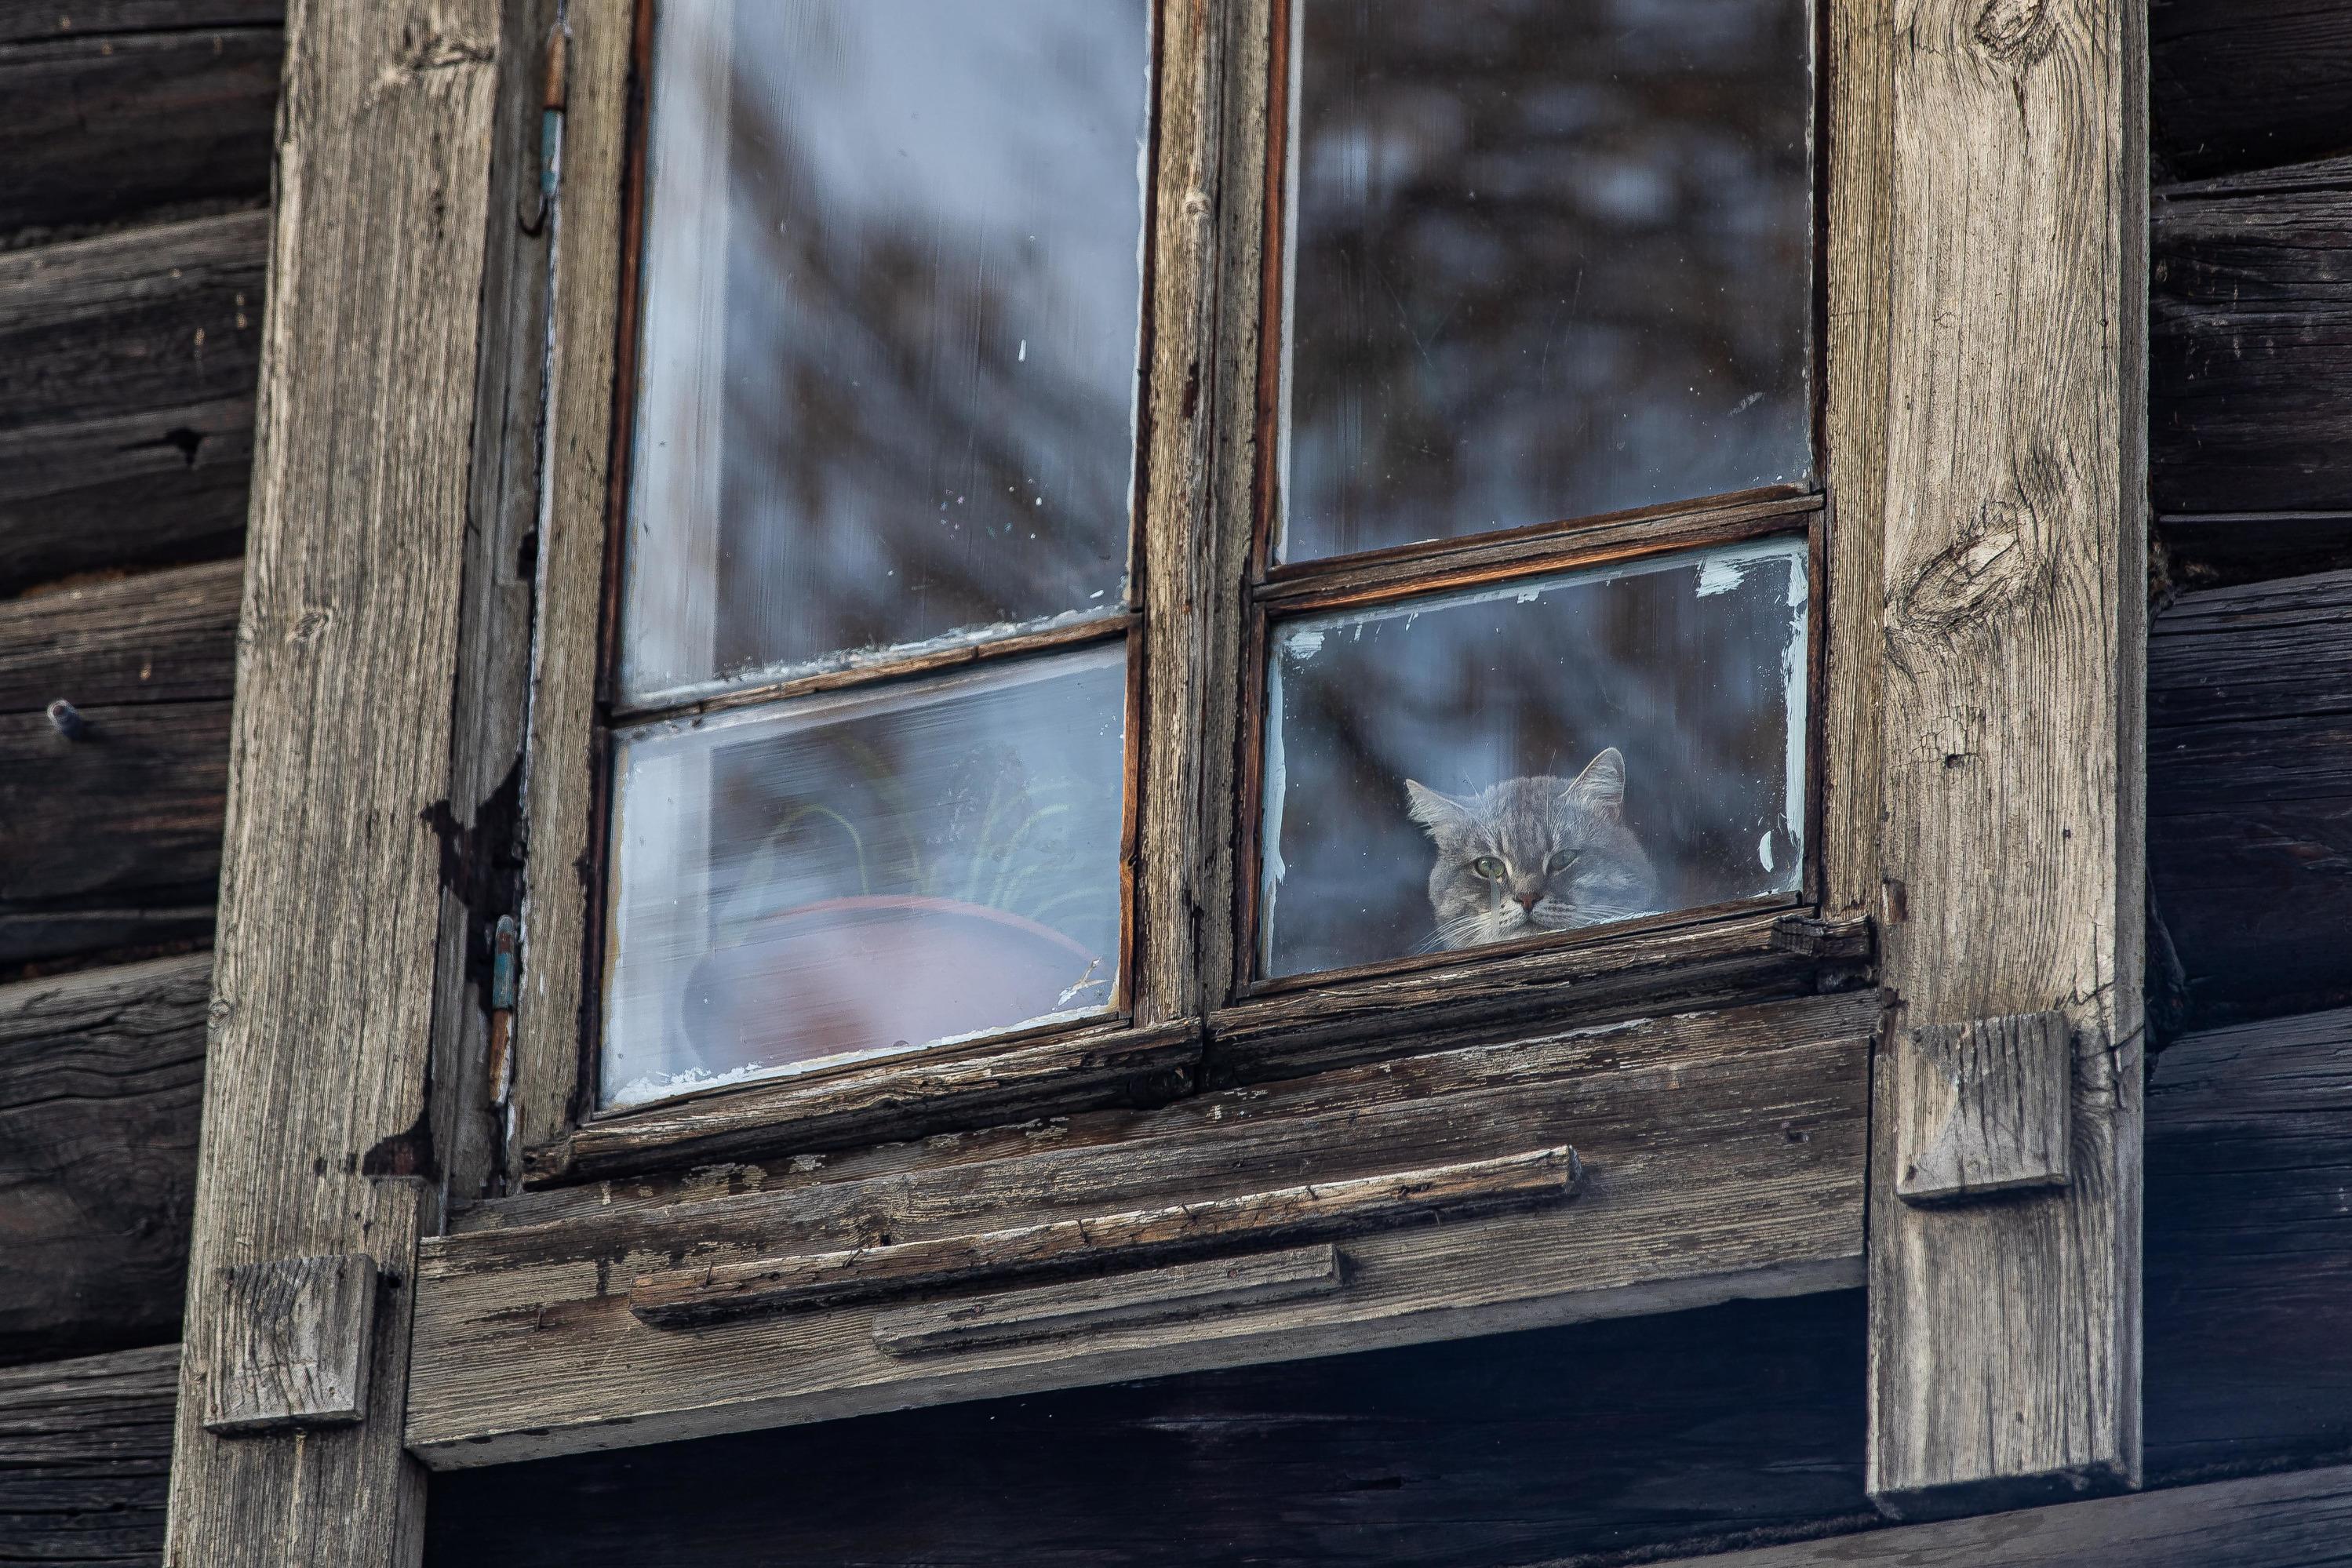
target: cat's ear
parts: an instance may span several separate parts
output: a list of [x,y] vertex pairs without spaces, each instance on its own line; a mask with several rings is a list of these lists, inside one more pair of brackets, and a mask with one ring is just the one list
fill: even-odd
[[1621,751],[1612,746],[1595,757],[1563,794],[1563,801],[1591,810],[1615,813],[1622,809],[1625,789],[1625,766]]
[[1434,836],[1442,831],[1462,830],[1469,825],[1472,817],[1465,803],[1434,790],[1414,780],[1407,779],[1405,785],[1411,816]]

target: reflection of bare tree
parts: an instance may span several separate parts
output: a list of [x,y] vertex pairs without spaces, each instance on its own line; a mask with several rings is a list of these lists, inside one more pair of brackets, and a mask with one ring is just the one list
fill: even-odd
[[[848,53],[919,48],[948,52],[968,74],[991,64],[956,52],[989,28],[1020,29],[1020,17],[971,18],[933,5],[809,8],[833,36],[801,38],[789,59],[739,37],[731,95],[731,230],[719,664],[722,671],[809,660],[827,653],[1100,605],[1117,591],[1125,552],[1140,216],[1133,151],[1143,116],[1142,9],[1032,0],[1023,7],[1097,55],[1058,80],[1015,75],[962,106],[873,102],[856,109],[865,124],[844,126],[810,107],[807,80]],[[903,201],[878,184],[844,190],[826,138],[907,136],[916,158],[942,156],[935,128],[962,114],[961,129],[985,141],[991,121],[1067,109],[1066,138],[1116,175],[1084,203],[1040,219],[1012,146],[973,149],[970,177],[1003,185],[995,220],[945,209],[912,181]]]
[[1802,477],[1807,469],[1808,16],[1804,0],[1305,0],[1293,352],[1292,554],[1313,554],[1490,528]]

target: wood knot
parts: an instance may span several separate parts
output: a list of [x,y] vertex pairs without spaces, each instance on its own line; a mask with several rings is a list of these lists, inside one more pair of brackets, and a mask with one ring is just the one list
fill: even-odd
[[2032,573],[2032,553],[2021,533],[2011,528],[1994,528],[1958,540],[1931,559],[1916,572],[1896,605],[1896,630],[1913,634],[1947,632],[1971,622],[1988,620],[2021,593]]
[[1977,43],[1996,59],[2031,64],[2047,52],[2055,32],[2055,24],[2049,15],[2048,0],[1988,0],[1973,31]]

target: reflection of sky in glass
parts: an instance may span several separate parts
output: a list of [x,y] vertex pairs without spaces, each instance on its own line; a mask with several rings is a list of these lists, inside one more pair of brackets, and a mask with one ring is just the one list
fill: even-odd
[[1800,889],[1805,810],[1807,543],[1791,538],[1676,555],[1381,607],[1283,622],[1276,627],[1269,665],[1260,918],[1264,973],[1293,974],[1379,961],[1417,952],[1431,934],[1431,841],[1407,813],[1406,779],[1462,796],[1528,774],[1573,778],[1603,747],[1619,747],[1626,760],[1625,819],[1657,866],[1664,908],[1693,908]]
[[1148,0],[665,0],[656,34],[643,350],[622,683],[629,701],[647,704],[697,685],[968,629],[1116,606],[1126,558],[1137,376],[1150,63]]
[[607,1103],[636,1102],[699,1084],[874,1054],[1108,1005],[1118,962],[1125,659],[1120,643],[1019,662],[982,673],[696,720],[660,721],[623,734],[617,747],[612,938],[603,1081]]
[[1294,560],[1809,479],[1811,25],[1806,0],[1300,0],[1283,557]]

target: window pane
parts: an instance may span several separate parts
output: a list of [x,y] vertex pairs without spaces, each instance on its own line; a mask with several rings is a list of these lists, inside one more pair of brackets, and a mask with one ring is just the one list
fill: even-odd
[[611,966],[605,1012],[604,1103],[631,1104],[691,1088],[854,1060],[1107,1008],[1115,993],[1119,938],[1125,650],[1116,644],[942,682],[636,728],[618,740]]
[[1527,525],[1809,478],[1811,24],[1806,0],[1293,0],[1299,10],[1293,161],[1284,559],[1301,559]]
[[1801,889],[1806,792],[1807,554],[1802,539],[1737,546],[1278,623],[1271,639],[1259,925],[1263,972],[1290,975],[1568,931]]
[[625,701],[645,706],[719,680],[805,665],[847,652],[1117,604],[1126,559],[1137,376],[1150,65],[1149,0],[663,0],[655,40],[640,354],[620,684]]

